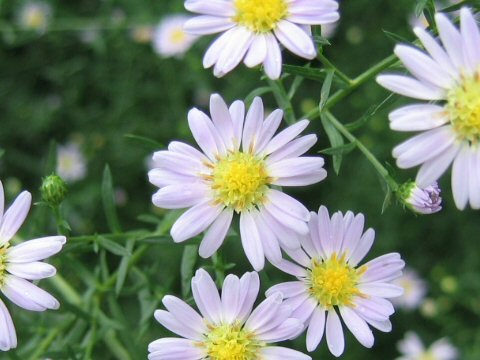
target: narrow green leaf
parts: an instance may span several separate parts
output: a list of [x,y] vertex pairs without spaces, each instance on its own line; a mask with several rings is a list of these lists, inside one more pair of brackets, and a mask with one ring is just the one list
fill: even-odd
[[101,247],[110,252],[118,256],[129,256],[132,254],[126,248],[111,240],[101,236],[98,236],[98,241]]
[[401,42],[404,43],[410,43],[410,41],[406,39],[406,38],[394,33],[387,30],[383,30],[384,34],[391,40],[395,43]]
[[107,163],[105,167],[103,174],[102,189],[102,195],[103,205],[108,225],[111,231],[115,233],[120,233],[121,229],[116,210],[115,203],[115,197],[112,177],[110,169]]
[[320,151],[320,153],[328,155],[344,155],[349,153],[355,149],[356,147],[356,143],[354,142],[350,142],[350,143],[335,147],[331,147]]
[[198,257],[198,245],[186,245],[183,252],[180,269],[181,277],[182,295],[184,299],[189,295],[191,288],[191,279],[193,276],[193,270]]
[[[326,115],[322,113],[321,116],[321,120],[323,127],[332,146],[334,148],[344,145],[344,139],[340,132],[333,126]],[[334,170],[337,175],[339,174],[342,160],[342,155],[333,155],[332,157]]]
[[321,82],[323,82],[327,74],[327,70],[323,69],[314,68],[291,65],[284,64],[283,67],[283,72],[294,75],[301,76],[305,78]]
[[[118,274],[115,286],[115,293],[118,297],[124,285],[128,270],[129,262],[131,255],[128,255],[123,257],[118,268]],[[131,254],[133,251],[134,246],[136,241],[136,239],[131,239],[127,241],[126,247],[126,251],[127,251]]]
[[323,46],[327,46],[331,45],[331,44],[328,39],[322,36],[316,35],[314,36],[313,37],[313,41],[318,45]]
[[324,82],[321,89],[320,100],[318,107],[319,105],[319,112],[321,113],[329,97],[331,88],[334,71],[333,69],[329,69],[328,71],[327,69],[327,74]]
[[146,137],[133,134],[125,134],[124,137],[128,139],[133,140],[140,143],[146,147],[153,150],[164,148],[164,145],[160,143],[153,139]]

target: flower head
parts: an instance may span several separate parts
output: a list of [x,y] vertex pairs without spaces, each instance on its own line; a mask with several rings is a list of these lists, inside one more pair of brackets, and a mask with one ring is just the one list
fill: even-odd
[[[0,290],[2,294],[15,304],[25,309],[33,311],[43,311],[47,309],[57,309],[60,305],[55,298],[29,281],[42,279],[55,275],[56,270],[52,265],[39,261],[54,255],[60,251],[66,240],[64,236],[52,236],[26,241],[17,245],[11,245],[10,241],[15,235],[27,216],[31,203],[31,196],[29,192],[25,191],[21,193],[4,214],[4,201],[3,186],[0,181]],[[0,300],[0,349],[6,351],[17,346],[17,342],[15,330],[11,317],[4,303]]]
[[458,350],[445,338],[435,341],[427,350],[418,335],[413,332],[408,332],[405,336],[405,338],[398,343],[398,348],[402,356],[395,360],[455,360],[459,358]]
[[444,14],[437,14],[435,18],[442,44],[421,28],[413,29],[427,52],[407,45],[398,45],[395,49],[396,54],[413,76],[395,75],[381,75],[376,79],[381,85],[392,91],[412,98],[438,102],[409,105],[396,110],[389,114],[391,128],[400,131],[425,131],[399,145],[392,151],[400,168],[408,168],[421,165],[416,181],[420,188],[425,188],[438,179],[453,162],[452,175],[452,186],[454,199],[457,207],[463,210],[469,201],[471,208],[480,209],[480,30],[470,10],[463,8],[460,13],[461,22],[460,29],[456,28]]
[[252,311],[259,289],[259,281],[258,274],[254,272],[244,274],[240,279],[234,275],[227,275],[220,296],[213,280],[206,271],[200,268],[192,279],[192,293],[200,314],[183,301],[173,296],[165,296],[162,301],[167,310],[156,310],[155,315],[156,320],[169,330],[184,338],[160,338],[149,345],[149,360],[172,358],[191,360],[273,360],[285,357],[290,359],[307,360],[312,358],[297,351],[269,344],[297,337],[304,327],[301,321],[291,316],[292,310],[289,306],[285,306],[282,301],[282,295],[278,293],[270,295]]
[[276,292],[284,293],[285,303],[294,308],[293,315],[303,320],[308,328],[306,341],[308,351],[314,351],[322,339],[325,329],[328,348],[333,355],[340,356],[344,350],[344,337],[339,313],[345,324],[361,344],[367,347],[373,347],[374,337],[368,325],[385,332],[391,331],[390,315],[394,312],[393,305],[386,299],[402,295],[402,287],[391,284],[391,281],[401,276],[404,262],[397,253],[386,254],[359,266],[360,262],[368,252],[374,241],[374,231],[370,228],[363,234],[364,218],[362,214],[354,215],[351,211],[344,214],[337,212],[330,218],[328,211],[323,205],[317,213],[312,212],[309,224],[310,234],[302,240],[302,248],[295,250],[286,249],[287,254],[298,264],[285,259],[273,264],[283,271],[297,277],[298,281],[293,281],[275,285],[266,292],[267,296]]
[[308,59],[313,59],[316,55],[316,50],[310,35],[310,26],[327,24],[336,22],[339,18],[337,1],[331,0],[262,0],[185,0],[185,9],[201,15],[189,20],[185,25],[186,30],[194,34],[201,35],[225,32],[212,43],[206,53],[203,62],[205,69],[214,65],[214,74],[219,77],[223,76],[237,66],[242,60],[249,68],[262,64],[267,75],[273,79],[277,79],[281,72],[282,60],[279,42],[296,55]]
[[414,270],[410,269],[406,269],[401,277],[393,281],[394,284],[399,286],[404,289],[404,293],[399,297],[392,299],[392,303],[397,306],[408,310],[412,310],[417,308],[421,306],[424,301],[427,290],[427,284]]
[[43,32],[46,30],[49,24],[52,12],[50,5],[44,2],[28,2],[20,9],[18,21],[20,26],[25,29]]
[[198,37],[185,32],[184,27],[185,22],[190,18],[184,15],[172,15],[163,19],[154,30],[152,38],[152,42],[155,52],[164,57],[182,57],[190,48],[197,39]]
[[69,143],[62,146],[58,146],[57,153],[57,164],[56,171],[59,176],[68,182],[74,182],[82,179],[85,177],[87,169],[86,160],[79,147],[76,143]]
[[323,168],[324,160],[320,157],[301,157],[316,141],[315,134],[298,137],[308,124],[308,120],[303,120],[274,135],[280,125],[283,115],[282,110],[276,109],[264,120],[263,104],[261,98],[255,98],[245,118],[245,107],[242,101],[235,101],[229,108],[219,95],[212,95],[210,101],[211,118],[195,108],[190,111],[188,117],[190,128],[203,153],[184,143],[171,142],[167,151],[157,151],[153,157],[156,168],[149,172],[150,182],[161,189],[151,199],[156,206],[171,209],[190,207],[176,222],[170,231],[174,241],[181,242],[198,235],[206,230],[199,252],[202,257],[209,257],[220,247],[229,229],[234,213],[240,214],[240,232],[243,248],[255,270],[263,269],[265,256],[271,261],[281,260],[281,247],[299,248],[299,236],[308,232],[307,222],[310,216],[308,211],[301,203],[271,186],[302,186],[322,181],[327,175]]
[[60,205],[64,199],[66,195],[68,190],[66,184],[62,178],[56,174],[52,174],[44,178],[40,189],[42,196],[42,200],[50,206],[55,207]]
[[417,186],[416,182],[409,182],[400,187],[400,195],[402,200],[407,207],[416,213],[421,214],[432,214],[438,212],[442,209],[441,205],[442,201],[440,194],[441,191],[436,181],[423,189]]

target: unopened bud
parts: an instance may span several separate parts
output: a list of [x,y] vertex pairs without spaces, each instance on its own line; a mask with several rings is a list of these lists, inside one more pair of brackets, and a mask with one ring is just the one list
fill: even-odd
[[59,206],[64,199],[67,193],[67,186],[64,180],[60,176],[53,174],[43,179],[41,187],[41,193],[43,201],[49,205],[53,207]]

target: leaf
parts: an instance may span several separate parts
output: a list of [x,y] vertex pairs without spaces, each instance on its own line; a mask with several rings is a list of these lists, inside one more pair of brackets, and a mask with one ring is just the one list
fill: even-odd
[[382,30],[387,37],[395,43],[401,42],[402,43],[410,43],[410,41],[405,38],[404,37],[394,33],[387,30]]
[[191,289],[191,279],[193,275],[193,270],[198,257],[198,245],[186,245],[184,249],[182,257],[180,270],[181,276],[182,295],[185,299],[188,296]]
[[354,150],[357,146],[355,142],[350,142],[350,143],[335,147],[331,147],[320,151],[320,153],[328,155],[344,155],[349,153]]
[[[344,141],[343,137],[340,133],[331,123],[323,112],[321,115],[321,120],[323,127],[332,146],[334,148],[344,145]],[[333,162],[333,166],[334,170],[337,175],[339,174],[342,160],[342,155],[332,155]]]
[[98,241],[100,246],[104,248],[106,250],[116,255],[121,256],[129,256],[132,254],[126,248],[111,240],[102,236],[98,236]]
[[320,100],[318,107],[319,107],[319,112],[321,113],[329,97],[331,88],[334,71],[333,69],[329,69],[328,71],[327,69],[327,74],[324,82],[321,89]]
[[102,187],[102,195],[103,205],[108,225],[111,231],[115,233],[120,233],[121,229],[119,221],[117,215],[115,204],[115,197],[112,178],[110,169],[107,163],[105,167],[103,174]]
[[[128,270],[129,265],[129,261],[131,257],[130,255],[123,257],[118,268],[118,273],[116,282],[115,287],[115,293],[117,297],[120,293],[123,287],[126,277]],[[133,251],[134,246],[136,241],[136,239],[130,239],[129,241],[128,239],[126,246],[126,250],[131,254]]]
[[146,147],[153,150],[161,148],[164,148],[164,145],[150,138],[133,134],[124,134],[124,136],[128,139],[136,141],[140,143]]
[[323,82],[327,74],[327,70],[323,69],[314,68],[298,66],[285,64],[283,67],[284,72],[289,74],[301,76],[305,78],[321,82]]
[[331,45],[331,44],[328,39],[320,35],[314,35],[313,37],[313,41],[318,45],[323,46],[327,46]]
[[347,130],[352,131],[353,131],[359,128],[368,122],[377,112],[377,111],[392,99],[394,98],[394,94],[392,93],[386,97],[380,104],[370,106],[364,114],[363,114],[361,118],[350,123],[344,125]]

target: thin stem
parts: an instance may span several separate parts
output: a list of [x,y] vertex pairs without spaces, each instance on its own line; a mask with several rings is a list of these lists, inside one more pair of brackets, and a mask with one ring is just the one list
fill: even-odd
[[349,140],[357,146],[357,147],[374,167],[382,178],[384,179],[392,191],[395,192],[400,187],[397,183],[390,175],[388,171],[377,159],[363,143],[358,140],[348,129],[329,112],[325,112],[328,119],[336,129],[340,132]]
[[338,76],[348,84],[352,84],[353,80],[341,71],[322,54],[324,53],[318,52],[317,57],[321,63],[322,62],[326,67],[333,69]]
[[52,284],[62,295],[66,300],[72,304],[79,306],[83,303],[82,299],[78,292],[58,273],[54,276],[50,280]]
[[289,97],[285,89],[281,80],[272,80],[267,77],[267,80],[273,92],[277,102],[284,112],[285,114],[285,118],[286,122],[290,125],[294,124],[296,121],[296,117]]

